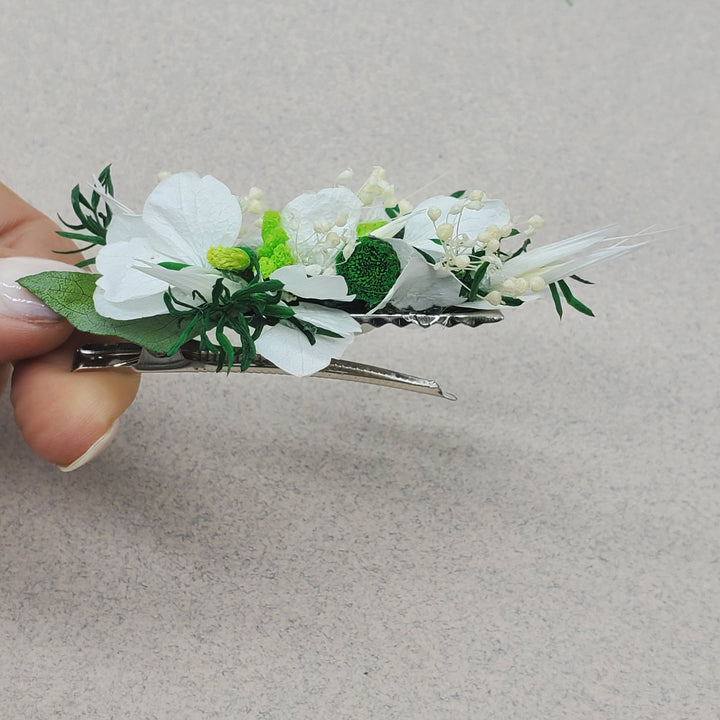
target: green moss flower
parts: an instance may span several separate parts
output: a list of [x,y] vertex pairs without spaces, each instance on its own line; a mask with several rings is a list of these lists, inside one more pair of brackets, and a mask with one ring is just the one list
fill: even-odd
[[363,237],[359,241],[352,255],[345,261],[339,254],[336,264],[337,272],[345,278],[349,293],[373,306],[382,301],[397,279],[401,271],[401,264],[393,247],[386,241],[370,237]]
[[257,250],[262,277],[266,278],[278,268],[294,264],[295,260],[287,243],[288,237],[286,232],[281,226],[281,220],[279,211],[269,210],[264,213],[261,232],[263,243]]

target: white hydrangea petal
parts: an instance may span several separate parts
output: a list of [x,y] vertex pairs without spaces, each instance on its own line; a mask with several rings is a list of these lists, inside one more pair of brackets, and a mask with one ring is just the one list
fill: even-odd
[[422,311],[434,306],[443,307],[448,307],[460,304],[464,301],[460,296],[461,284],[455,276],[447,271],[437,269],[419,257],[410,259],[386,296],[371,312],[377,312],[390,303],[399,309],[410,308],[417,311]]
[[112,246],[117,243],[127,242],[134,239],[155,240],[162,240],[162,238],[158,238],[153,230],[146,225],[142,217],[134,213],[114,210],[112,219],[107,229],[106,238],[106,247],[100,247],[100,252],[104,253],[107,246]]
[[[306,265],[317,264],[324,268],[333,260],[334,254],[328,252],[327,248],[318,245],[316,227],[318,223],[326,223],[346,241],[354,240],[362,209],[362,204],[357,196],[348,189],[343,187],[325,189],[312,193],[304,193],[291,201],[281,210],[281,225],[288,235],[288,244],[296,259]],[[335,222],[341,216],[346,216],[347,220],[342,227],[335,227]]]
[[371,236],[381,239],[390,239],[400,230],[405,227],[411,216],[407,215],[405,216],[401,216],[389,221],[384,225],[372,231]]
[[348,313],[340,309],[334,308],[329,308],[318,304],[299,302],[293,309],[297,318],[310,323],[318,327],[343,335],[361,332],[362,329],[359,323]]
[[[402,268],[412,259],[416,260],[422,257],[415,248],[417,246],[407,243],[403,238],[391,238],[386,241],[392,246],[396,253]],[[437,262],[445,257],[443,247],[431,242],[428,247],[422,250],[432,257]]]
[[160,292],[133,299],[126,300],[120,303],[108,301],[102,288],[96,287],[93,300],[96,311],[104,317],[119,320],[130,320],[167,314],[167,308],[163,299],[165,288]]
[[98,280],[97,287],[102,289],[104,298],[108,302],[115,302],[119,303],[140,298],[162,292],[166,289],[165,284],[157,280],[150,278],[133,267],[137,260],[152,262],[156,262],[162,259],[154,250],[147,240],[140,238],[135,238],[125,242],[117,242],[104,246],[96,258],[96,267],[101,276]]
[[[222,273],[212,268],[204,268],[189,266],[178,270],[174,270],[150,263],[138,263],[135,267],[144,274],[164,282],[165,290],[169,286],[174,290],[178,290],[188,295],[192,295],[193,291],[199,292],[206,300],[210,299],[214,286],[218,279],[223,277]],[[226,281],[231,290],[241,288],[239,284]]]
[[351,301],[355,295],[349,295],[345,279],[339,275],[323,275],[307,276],[304,265],[291,265],[278,268],[269,277],[283,282],[286,291],[303,298],[336,300],[341,301]]
[[[209,248],[215,246],[232,246],[236,243],[242,224],[242,214],[238,200],[223,183],[211,176],[201,177],[192,170],[171,175],[157,185],[146,201],[142,216],[146,224],[170,244],[177,258],[191,265],[207,265],[206,253]],[[170,257],[169,248],[163,247]]]
[[279,323],[263,330],[262,334],[255,342],[256,349],[259,354],[287,373],[297,376],[304,376],[311,375],[325,368],[333,358],[339,358],[352,342],[352,335],[339,338],[332,338],[319,335],[315,337],[316,342],[311,345],[304,333],[298,329],[284,324]]

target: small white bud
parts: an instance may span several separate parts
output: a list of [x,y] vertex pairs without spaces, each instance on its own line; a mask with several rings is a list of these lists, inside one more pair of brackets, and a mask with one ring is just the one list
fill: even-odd
[[539,292],[545,288],[546,284],[543,278],[539,275],[531,278],[529,282],[529,287],[532,292]]
[[326,243],[332,247],[335,247],[340,244],[341,240],[342,240],[339,234],[333,231],[329,231],[326,236]]
[[321,234],[326,233],[330,231],[331,227],[330,223],[325,221],[316,221],[313,226],[316,233]]
[[545,223],[544,219],[539,215],[534,215],[528,219],[528,225],[534,229],[539,229],[543,227]]
[[305,267],[306,273],[310,276],[317,276],[322,274],[322,267],[318,264],[313,264]]
[[347,224],[348,220],[348,212],[343,210],[337,217],[335,221],[335,227],[343,227]]
[[442,213],[441,209],[436,206],[431,206],[427,211],[427,215],[432,222],[436,222],[441,217]]
[[340,183],[348,181],[352,179],[354,174],[352,169],[348,168],[340,173],[336,178],[336,182]]
[[457,268],[461,269],[465,269],[469,266],[470,262],[470,257],[467,255],[459,255],[454,258],[453,263]]
[[490,292],[486,295],[484,299],[492,305],[495,306],[500,305],[502,301],[502,296],[500,292],[496,290]]
[[482,191],[477,189],[472,191],[468,194],[468,198],[470,201],[477,202],[477,201],[482,202],[485,198],[485,193]]
[[461,204],[454,204],[450,209],[448,214],[453,215],[457,215],[461,213],[463,209],[463,205]]
[[437,228],[437,237],[442,241],[447,241],[451,239],[454,231],[454,226],[449,223],[441,223]]
[[486,253],[493,254],[498,250],[500,246],[500,242],[498,238],[493,238],[487,242],[486,247]]
[[508,237],[512,231],[513,229],[513,224],[511,223],[506,223],[500,230],[501,236],[504,237]]
[[468,209],[473,210],[481,210],[484,204],[480,201],[475,200],[471,200],[466,203],[465,207]]
[[514,295],[516,288],[515,278],[508,278],[502,283],[501,288],[506,295]]
[[251,198],[247,204],[246,209],[248,213],[261,215],[265,212],[265,208],[264,203],[260,200]]
[[263,198],[263,191],[259,188],[254,186],[249,189],[248,195],[249,199],[254,200],[259,200]]
[[413,211],[413,205],[408,201],[403,199],[398,203],[399,209],[399,215],[406,215]]
[[327,276],[333,276],[337,274],[336,272],[336,268],[333,266],[329,266],[323,271],[322,275]]
[[514,293],[516,297],[520,297],[527,291],[528,287],[528,283],[526,279],[522,278],[516,278],[515,282],[515,286]]
[[358,193],[358,197],[362,204],[366,206],[370,205],[373,201],[374,197],[372,193],[366,188],[362,188]]

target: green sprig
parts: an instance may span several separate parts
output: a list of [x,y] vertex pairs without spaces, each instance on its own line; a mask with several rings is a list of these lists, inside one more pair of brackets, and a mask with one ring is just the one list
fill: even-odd
[[[107,229],[112,218],[112,211],[107,202],[97,190],[93,189],[89,199],[81,193],[80,186],[76,185],[71,192],[71,204],[76,217],[79,222],[75,224],[70,223],[58,216],[62,224],[70,230],[56,232],[62,237],[87,243],[86,247],[81,247],[68,251],[53,251],[59,254],[70,254],[81,253],[98,245],[102,246],[106,244]],[[107,195],[111,197],[115,194],[110,172],[110,164],[101,171],[98,177],[99,183]],[[93,263],[94,259],[90,258],[76,263],[77,267],[84,267]]]
[[[197,306],[184,302],[175,297],[169,288],[163,296],[168,312],[182,322],[187,324],[168,354],[176,353],[184,343],[194,337],[200,337],[200,349],[217,355],[217,372],[226,366],[228,373],[239,355],[240,370],[247,370],[256,356],[255,342],[266,325],[273,325],[280,320],[292,318],[294,312],[292,308],[281,303],[283,283],[277,280],[263,280],[257,256],[250,248],[241,248],[247,252],[251,261],[253,276],[246,286],[233,292],[223,283],[223,277],[215,282],[209,301],[198,290],[192,293],[192,299],[203,301]],[[240,336],[240,348],[235,348],[225,333],[226,328],[235,331]],[[215,343],[208,335],[213,329],[215,333]]]

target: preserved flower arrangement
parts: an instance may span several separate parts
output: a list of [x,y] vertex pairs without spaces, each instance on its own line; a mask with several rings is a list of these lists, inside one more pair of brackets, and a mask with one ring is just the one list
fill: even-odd
[[612,227],[592,231],[546,245],[531,247],[531,238],[544,222],[537,214],[522,223],[512,217],[505,203],[477,190],[430,197],[414,206],[397,198],[383,168],[377,166],[356,192],[345,185],[353,178],[349,170],[339,176],[336,186],[299,195],[279,210],[265,208],[262,191],[255,187],[239,198],[217,179],[188,171],[163,176],[138,214],[117,201],[108,167],[101,172],[87,196],[76,185],[70,197],[76,218],[61,235],[84,245],[71,252],[92,251],[92,256],[61,272],[46,272],[23,278],[20,283],[81,331],[118,337],[159,355],[172,355],[192,339],[217,358],[217,370],[236,365],[245,370],[260,356],[288,374],[302,376],[316,373],[341,356],[362,328],[356,317],[389,314],[485,312],[502,307],[517,307],[537,298],[550,297],[560,317],[566,305],[589,316],[593,312],[575,296],[569,282],[588,283],[577,274],[593,264],[621,256],[643,243],[626,244],[631,237],[614,237]]

